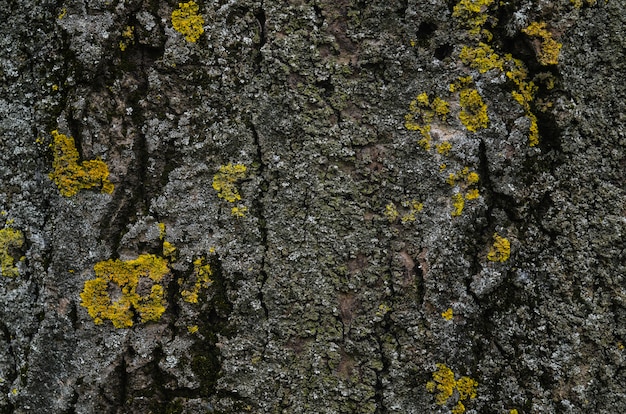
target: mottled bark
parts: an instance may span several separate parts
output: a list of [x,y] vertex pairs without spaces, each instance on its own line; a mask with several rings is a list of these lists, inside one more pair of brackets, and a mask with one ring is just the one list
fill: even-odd
[[[626,225],[626,92],[626,15],[623,0],[494,1],[490,0],[432,1],[379,0],[199,1],[195,20],[179,20],[196,9],[174,1],[130,0],[25,0],[0,2],[0,210],[0,413],[616,413],[625,411]],[[70,168],[75,196],[61,190],[63,174],[49,174],[64,162],[53,143],[58,134],[73,138],[80,159]]]

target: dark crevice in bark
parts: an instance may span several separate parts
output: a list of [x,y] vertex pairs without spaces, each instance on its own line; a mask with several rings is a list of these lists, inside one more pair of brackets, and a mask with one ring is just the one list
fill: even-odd
[[265,302],[263,290],[268,277],[265,268],[265,262],[268,249],[267,234],[268,236],[267,223],[265,215],[265,196],[269,188],[269,184],[265,176],[266,166],[264,160],[262,146],[259,140],[259,136],[253,121],[249,121],[249,126],[251,130],[256,150],[256,156],[259,167],[257,173],[260,179],[259,186],[259,194],[255,197],[253,202],[257,217],[261,241],[262,253],[260,267],[260,271],[261,281],[259,289],[258,298],[264,311],[266,319],[270,316]]
[[213,295],[206,305],[203,305],[197,321],[200,333],[204,338],[195,342],[191,348],[190,365],[200,384],[199,389],[195,391],[196,397],[209,397],[217,393],[217,382],[222,373],[220,350],[218,346],[219,337],[230,337],[234,332],[235,328],[230,325],[229,319],[233,306],[228,297],[228,291],[234,289],[224,277],[219,257],[215,256],[210,261],[213,283],[211,287]]
[[[74,389],[68,403],[68,409],[63,413],[66,414],[76,414],[76,403],[77,405],[79,399],[79,395],[77,391]],[[76,382],[80,381],[80,379]]]
[[117,376],[118,385],[117,388],[118,394],[115,402],[118,407],[124,407],[126,404],[128,396],[128,380],[127,363],[124,355],[122,358],[119,365],[116,367],[115,372]]
[[262,48],[266,43],[266,17],[265,12],[263,8],[263,2],[260,7],[254,14],[255,17],[259,25],[259,42],[256,48],[256,55],[254,59],[255,73],[260,73],[263,60]]
[[416,293],[416,302],[419,309],[422,309],[425,299],[425,286],[424,273],[420,263],[418,261],[414,268],[415,283]]
[[[378,351],[383,365],[381,371],[375,371],[376,375],[376,383],[374,391],[374,399],[376,406],[375,414],[386,414],[388,410],[385,404],[385,386],[383,382],[383,379],[388,376],[389,372],[390,364],[389,358],[386,356],[383,344],[384,338],[377,334],[376,340],[378,345]],[[387,323],[383,323],[382,328],[383,332],[387,331]],[[384,318],[388,318],[387,314]]]

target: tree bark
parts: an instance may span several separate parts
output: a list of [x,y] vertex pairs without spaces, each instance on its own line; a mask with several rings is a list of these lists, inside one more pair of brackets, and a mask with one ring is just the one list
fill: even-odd
[[626,326],[626,185],[625,14],[620,0],[496,1],[233,0],[188,2],[140,0],[87,1],[25,0],[0,3],[0,174],[0,413],[616,413],[626,411]]

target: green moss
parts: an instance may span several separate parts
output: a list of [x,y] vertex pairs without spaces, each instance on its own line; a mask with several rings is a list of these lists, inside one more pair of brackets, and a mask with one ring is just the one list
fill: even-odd
[[15,277],[19,275],[19,271],[15,264],[15,260],[11,254],[11,250],[16,249],[20,249],[24,243],[23,233],[18,230],[10,228],[0,229],[0,269],[3,276],[8,277]]
[[[134,312],[137,312],[143,322],[158,320],[165,310],[165,290],[163,286],[158,284],[169,271],[167,261],[163,258],[149,254],[145,254],[132,261],[109,260],[97,263],[94,267],[96,278],[85,282],[83,291],[80,295],[82,301],[81,306],[85,307],[96,324],[101,324],[106,319],[111,320],[115,328],[133,327]],[[109,293],[110,288],[119,289],[119,297],[112,299]],[[137,293],[141,280],[143,291],[150,285],[149,292]]]
[[109,173],[107,165],[102,160],[92,160],[84,161],[79,164],[79,155],[73,138],[60,133],[56,130],[52,131],[53,141],[52,146],[54,154],[53,166],[53,170],[49,175],[50,179],[54,182],[63,196],[70,197],[75,195],[82,189],[89,189],[95,187],[99,187],[103,193],[112,193],[114,188],[108,179]]

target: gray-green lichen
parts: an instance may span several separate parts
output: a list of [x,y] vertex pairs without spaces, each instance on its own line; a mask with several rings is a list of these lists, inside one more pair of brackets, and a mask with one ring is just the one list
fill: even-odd
[[[619,2],[502,2],[475,0],[493,52],[522,61],[538,90],[526,109],[511,96],[520,86],[497,69],[482,72],[458,58],[465,45],[475,47],[476,38],[454,14],[454,2],[398,1],[197,2],[205,24],[198,40],[190,44],[172,27],[171,16],[178,2],[139,1],[74,3],[44,0],[0,4],[0,178],[0,209],[25,236],[18,278],[0,278],[0,412],[25,413],[105,412],[340,413],[451,412],[458,396],[441,406],[426,386],[442,363],[459,378],[477,380],[477,398],[462,400],[467,412],[532,412],[611,413],[624,411],[624,280],[624,148],[626,144],[623,48],[626,22]],[[80,303],[80,292],[99,261],[162,254],[165,240],[177,249],[171,257],[166,310],[159,320],[118,330],[107,324],[96,325]],[[102,159],[108,166],[113,195],[84,190],[78,198],[63,198],[48,177],[52,166],[50,131],[58,128],[74,137],[81,160]],[[449,142],[449,151],[423,150],[419,133],[403,127],[410,102],[423,93],[449,102],[451,116],[433,120],[430,133],[434,144]],[[470,132],[456,114],[461,112],[460,94],[448,87],[467,75],[486,106],[489,124]],[[213,177],[228,164],[246,166],[247,173],[235,185],[248,211],[238,218],[213,187]],[[541,65],[539,40],[522,32],[537,21],[562,45],[557,65]],[[211,266],[211,286],[199,290],[197,304],[184,301],[181,292],[194,281],[194,262],[202,257]],[[504,261],[487,260],[496,233],[510,241],[510,257]],[[474,184],[448,179],[466,168],[480,177]],[[529,147],[530,111],[537,116],[539,142]],[[454,194],[465,200],[461,213],[452,218]],[[121,51],[119,43],[131,25],[134,39]],[[410,221],[410,200],[417,200],[423,207]],[[399,211],[397,221],[384,214],[390,203]]]

